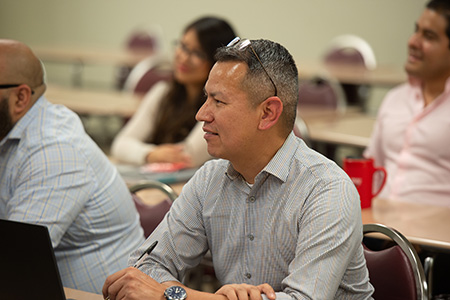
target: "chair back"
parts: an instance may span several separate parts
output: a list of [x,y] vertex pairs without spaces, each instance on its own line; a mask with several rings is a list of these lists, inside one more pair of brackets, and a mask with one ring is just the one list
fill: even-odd
[[334,80],[329,77],[322,76],[300,82],[299,87],[299,110],[306,106],[321,109],[335,110],[340,112],[344,112],[346,108],[345,100],[342,89],[337,81]]
[[[173,202],[177,197],[177,195],[169,185],[165,184],[157,181],[149,180],[133,186],[132,185],[129,189],[132,195],[132,198],[139,214],[141,226],[144,231],[144,236],[147,238],[159,224],[163,219],[166,214],[170,209]],[[167,196],[164,200],[152,205],[145,203],[136,193],[144,189],[156,189],[162,192]]]
[[[157,55],[163,51],[162,46],[162,30],[160,26],[156,25],[147,28],[138,28],[133,30],[127,38],[125,43],[125,47],[128,51],[137,52],[141,54],[146,54],[147,52],[149,56],[153,55]],[[122,66],[118,68],[116,75],[116,87],[120,90],[122,90],[127,79],[129,75],[133,68],[128,66]]]
[[157,47],[158,42],[155,36],[151,35],[149,32],[142,30],[137,30],[130,35],[126,43],[128,49],[132,51],[136,51],[134,50],[141,51],[149,51],[149,53],[155,50],[158,46]]
[[143,60],[134,67],[129,74],[124,84],[123,90],[137,94],[143,95],[147,93],[153,86],[153,85],[162,80],[167,81],[172,78],[172,70],[168,62],[161,59],[156,55],[147,58]]
[[[374,52],[368,42],[361,38],[355,35],[349,34],[338,36],[331,40],[324,54],[324,62],[327,64],[337,64],[362,66],[367,69],[371,70],[376,68],[376,60]],[[345,96],[346,102],[351,105],[357,105],[366,110],[366,103],[369,97],[370,89],[368,85],[360,85],[345,83],[341,83]]]
[[348,34],[338,36],[331,40],[326,50],[324,55],[324,59],[325,63],[347,64],[358,65],[362,65],[366,68],[370,70],[375,69],[377,64],[374,52],[372,48],[369,43],[360,37],[355,35]]
[[309,130],[306,123],[304,121],[301,117],[297,114],[294,126],[294,130],[293,130],[295,135],[300,138],[308,145],[310,145],[310,139]]
[[392,300],[407,300],[428,299],[427,286],[424,271],[422,265],[414,248],[406,238],[401,233],[396,230],[380,224],[364,224],[363,229],[364,235],[371,233],[380,233],[394,242],[392,247],[376,251],[370,249],[363,243],[366,262],[369,272],[370,283],[376,288],[373,297],[375,299]]

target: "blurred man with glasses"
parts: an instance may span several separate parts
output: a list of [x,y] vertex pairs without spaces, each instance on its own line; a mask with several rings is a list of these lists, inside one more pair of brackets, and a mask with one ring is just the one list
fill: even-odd
[[[129,252],[144,241],[143,232],[140,226],[139,217],[133,203],[129,191],[114,166],[85,132],[81,122],[77,115],[63,106],[52,104],[46,100],[44,93],[46,89],[43,66],[30,48],[20,42],[0,39],[0,218],[43,225],[48,227],[63,284],[68,287],[96,293],[100,292],[106,276],[125,267]],[[33,251],[32,244],[29,251]]]
[[[158,245],[139,269],[129,268],[107,277],[102,293],[111,299],[155,299],[174,299],[247,299],[370,299],[373,289],[370,284],[362,247],[362,226],[359,196],[352,182],[336,164],[306,146],[304,142],[293,134],[298,96],[298,72],[293,58],[283,46],[267,40],[245,40],[235,39],[226,47],[220,48],[216,54],[217,62],[212,69],[205,87],[207,99],[195,117],[202,122],[209,153],[218,159],[206,163],[185,186],[160,226],[130,258],[132,265],[151,243],[158,240]],[[215,273],[222,286],[214,295],[184,287],[180,282],[188,269],[197,265],[208,250],[211,252]],[[176,297],[170,293],[175,290]]]

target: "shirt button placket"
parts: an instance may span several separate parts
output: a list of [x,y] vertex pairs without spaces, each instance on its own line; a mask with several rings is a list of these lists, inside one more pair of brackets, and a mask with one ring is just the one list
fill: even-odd
[[[250,203],[254,203],[256,201],[256,197],[252,195],[253,196],[249,196],[247,201]],[[251,241],[253,241],[255,238],[253,234],[249,233],[247,236],[247,238]],[[248,272],[244,274],[244,277],[248,279],[251,279],[252,276],[251,273]],[[252,232],[252,229],[250,228],[248,228],[248,232]],[[248,223],[247,225],[249,225]]]

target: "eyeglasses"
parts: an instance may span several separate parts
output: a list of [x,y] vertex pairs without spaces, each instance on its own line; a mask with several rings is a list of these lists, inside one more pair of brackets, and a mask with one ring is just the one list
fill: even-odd
[[194,63],[203,61],[207,60],[207,58],[206,54],[201,51],[197,50],[193,50],[188,48],[187,45],[180,41],[177,41],[175,45],[176,45],[177,49],[180,50],[190,58]]
[[[0,84],[0,89],[5,89],[17,87],[21,85],[22,84],[2,84],[1,86]],[[34,95],[34,90],[31,90],[31,94]]]
[[251,44],[251,41],[247,39],[241,40],[240,37],[236,37],[229,43],[228,43],[227,47],[234,47],[238,49],[243,51],[247,49],[247,47],[249,47],[257,59],[266,74],[270,80],[274,87],[275,92],[275,96],[277,96],[277,88],[272,78],[267,71],[259,57],[254,49]]

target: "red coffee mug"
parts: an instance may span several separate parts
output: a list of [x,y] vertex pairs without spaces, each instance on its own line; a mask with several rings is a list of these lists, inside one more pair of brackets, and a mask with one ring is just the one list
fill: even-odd
[[[355,185],[357,189],[360,196],[361,204],[361,208],[366,208],[371,207],[372,198],[379,194],[383,187],[385,183],[387,174],[385,169],[382,167],[375,167],[373,159],[357,158],[344,158],[343,164],[343,168]],[[380,172],[384,175],[381,183],[377,191],[373,192],[373,180],[375,172]]]

